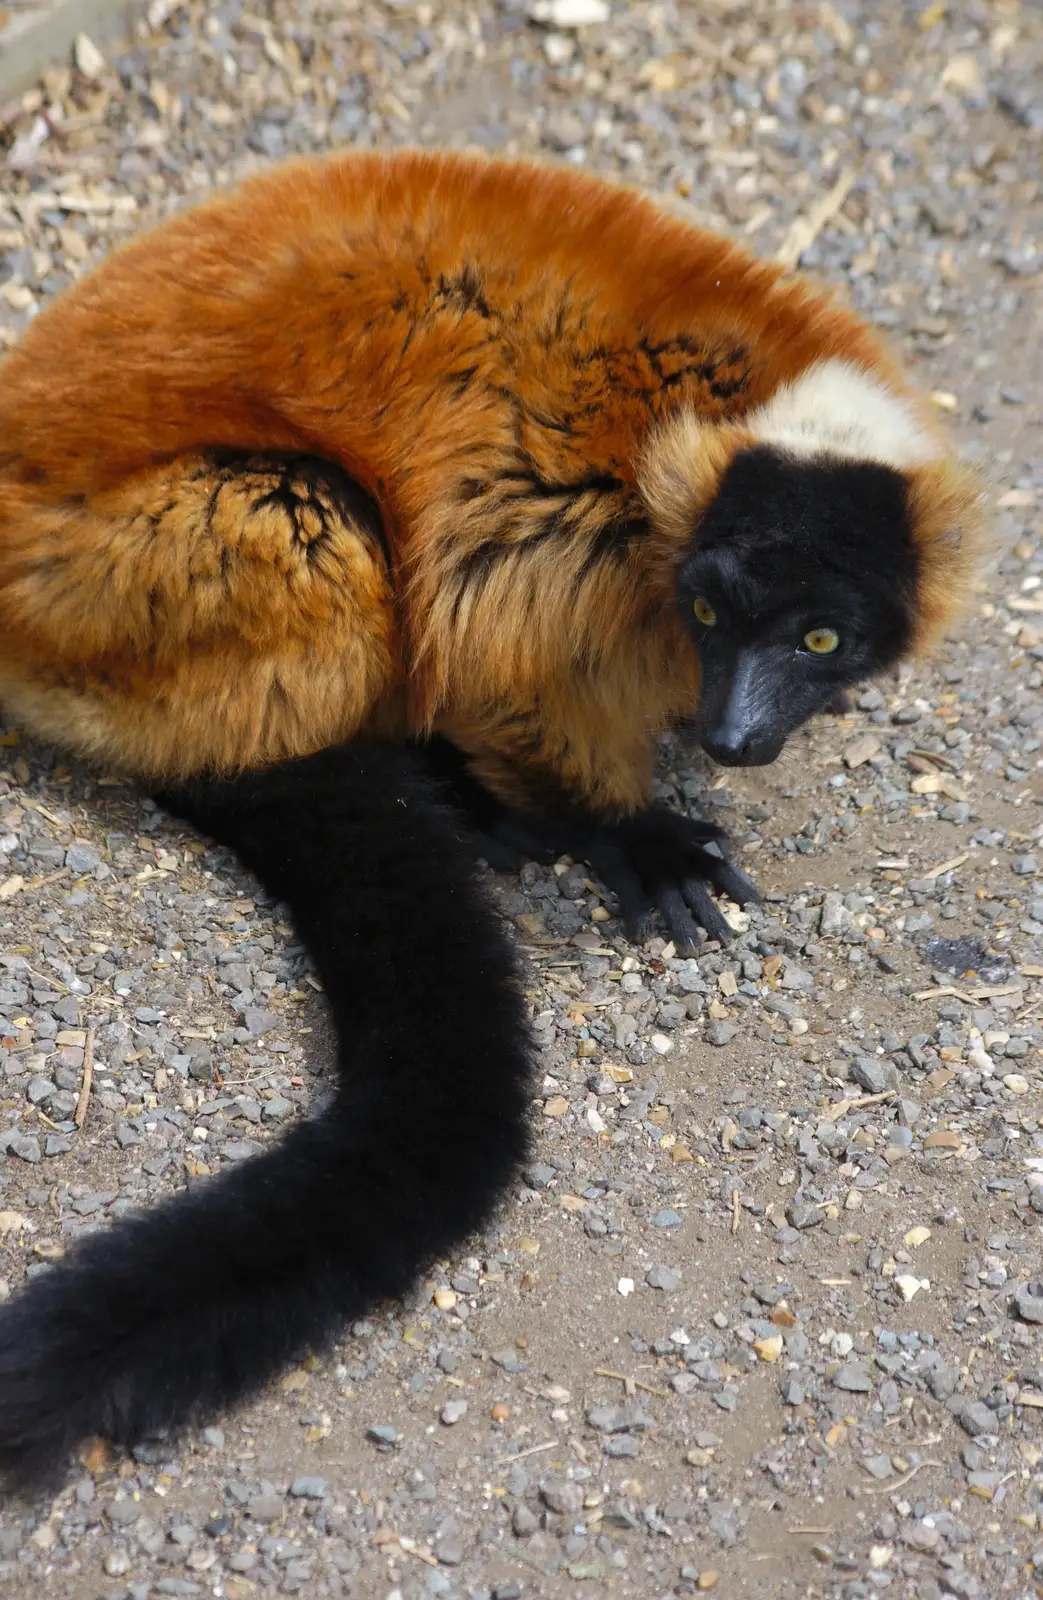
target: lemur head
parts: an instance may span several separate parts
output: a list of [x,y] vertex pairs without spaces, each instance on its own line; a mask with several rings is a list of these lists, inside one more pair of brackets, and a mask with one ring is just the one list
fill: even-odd
[[698,724],[702,745],[711,757],[726,765],[762,765],[777,758],[788,736],[847,687],[877,674],[930,642],[958,608],[973,580],[980,531],[977,486],[950,458],[911,400],[845,361],[820,362],[737,425],[712,428],[692,417],[664,433],[649,455],[645,492],[661,530],[688,518],[680,563],[674,560],[676,603],[702,663]]

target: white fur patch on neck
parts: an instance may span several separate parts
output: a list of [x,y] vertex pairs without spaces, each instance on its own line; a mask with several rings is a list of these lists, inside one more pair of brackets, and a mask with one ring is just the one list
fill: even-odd
[[762,441],[804,458],[824,454],[847,460],[867,461],[901,470],[939,458],[939,445],[923,430],[909,404],[868,373],[841,358],[815,362],[797,380],[780,388],[767,403],[749,414],[743,423]]

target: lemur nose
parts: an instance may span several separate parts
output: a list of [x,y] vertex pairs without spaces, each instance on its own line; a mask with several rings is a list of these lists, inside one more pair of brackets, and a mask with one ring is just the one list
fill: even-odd
[[735,723],[724,723],[704,740],[704,748],[712,759],[723,765],[742,765],[749,763],[749,751],[753,742],[747,729]]

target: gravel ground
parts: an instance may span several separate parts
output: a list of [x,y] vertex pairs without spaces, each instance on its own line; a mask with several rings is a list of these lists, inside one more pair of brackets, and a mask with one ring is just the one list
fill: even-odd
[[[154,1595],[557,1596],[759,1595],[923,1599],[1043,1595],[1043,1263],[1043,825],[1043,594],[1040,285],[1043,280],[1043,12],[1027,0],[933,4],[546,1],[492,4],[152,3],[149,32],[107,62],[87,49],[6,115],[0,207],[0,342],[12,343],[36,308],[127,232],[274,157],[336,145],[442,141],[548,154],[641,181],[692,213],[827,277],[892,333],[988,475],[1002,548],[974,618],[934,665],[866,690],[851,716],[817,723],[767,772],[715,774],[678,743],[664,741],[661,793],[721,813],[767,896],[731,944],[682,961],[661,941],[630,948],[599,885],[568,861],[498,882],[527,954],[542,1068],[539,1155],[493,1229],[419,1285],[414,1301],[357,1323],[331,1357],[288,1374],[254,1405],[186,1443],[114,1464],[98,1449],[55,1503],[2,1512],[0,1591],[90,1600]],[[283,1121],[301,1114],[329,1054],[321,1004],[291,932],[234,861],[171,824],[120,782],[75,767],[10,728],[0,736],[0,1141],[5,1290],[55,1256],[77,1232],[258,1150]],[[94,1088],[77,1127],[86,1054]]]

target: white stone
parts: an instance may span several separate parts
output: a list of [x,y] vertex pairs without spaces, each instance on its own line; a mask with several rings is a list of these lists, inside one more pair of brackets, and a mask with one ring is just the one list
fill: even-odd
[[607,0],[534,0],[529,9],[530,16],[535,20],[560,29],[581,27],[605,23],[609,18],[610,10]]

